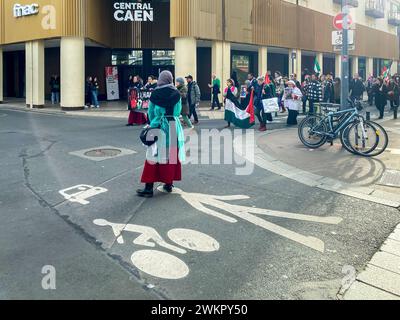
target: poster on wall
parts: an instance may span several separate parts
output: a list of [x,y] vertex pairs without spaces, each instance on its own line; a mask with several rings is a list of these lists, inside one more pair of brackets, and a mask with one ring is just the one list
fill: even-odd
[[106,82],[107,96],[107,100],[111,101],[114,100],[118,100],[120,99],[119,90],[119,81],[118,68],[116,67],[106,67]]

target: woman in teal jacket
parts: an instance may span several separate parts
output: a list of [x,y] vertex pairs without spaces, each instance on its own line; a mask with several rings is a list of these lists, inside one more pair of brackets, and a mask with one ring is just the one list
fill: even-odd
[[163,71],[160,75],[156,88],[151,95],[148,113],[151,128],[160,129],[157,142],[147,150],[146,160],[141,180],[141,182],[145,184],[145,188],[137,191],[138,196],[148,198],[153,197],[154,183],[160,182],[164,184],[164,190],[170,193],[173,189],[173,185],[174,181],[181,181],[182,177],[182,169],[181,164],[185,159],[184,132],[179,119],[182,110],[181,97],[179,91],[174,87],[172,73],[168,71]]

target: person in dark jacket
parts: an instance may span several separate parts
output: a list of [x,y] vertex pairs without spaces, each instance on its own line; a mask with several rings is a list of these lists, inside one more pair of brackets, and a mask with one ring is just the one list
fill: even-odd
[[259,120],[260,126],[259,131],[263,132],[267,131],[266,124],[267,120],[266,115],[264,112],[263,102],[261,101],[265,98],[264,97],[263,93],[265,93],[264,88],[264,81],[265,81],[264,77],[259,77],[256,84],[255,82],[253,86],[254,90],[254,100],[255,114],[258,120]]
[[374,92],[376,106],[380,113],[380,115],[379,119],[383,119],[384,118],[384,114],[385,108],[387,104],[388,89],[383,80],[384,79],[379,78],[374,86],[373,92]]
[[358,100],[362,100],[365,90],[366,90],[362,80],[360,78],[358,74],[355,74],[353,79],[350,84],[350,97],[352,101]]
[[91,85],[91,90],[90,88],[91,93],[91,97],[92,107],[95,108],[100,108],[99,101],[98,102],[99,85],[98,78],[96,77],[94,77],[92,82]]
[[323,99],[325,103],[334,103],[334,85],[332,77],[331,73],[330,75],[329,73],[326,77],[324,85],[324,90]]
[[93,79],[90,75],[89,77],[87,77],[85,84],[85,105],[86,107],[90,107],[91,106],[92,94],[91,92]]
[[193,76],[189,75],[186,78],[187,83],[188,95],[187,94],[190,113],[189,118],[194,117],[194,124],[198,124],[200,122],[199,121],[198,117],[196,108],[197,109],[200,103],[201,96],[201,92],[199,87],[196,81],[194,81]]
[[50,82],[51,96],[51,100],[53,105],[58,104],[60,101],[60,80],[58,76],[57,75],[53,75],[51,78]]

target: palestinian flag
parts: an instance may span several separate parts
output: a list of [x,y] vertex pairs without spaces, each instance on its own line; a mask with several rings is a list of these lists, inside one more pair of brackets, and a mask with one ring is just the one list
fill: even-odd
[[248,129],[252,127],[255,123],[254,100],[254,90],[252,90],[249,104],[246,109],[242,110],[240,103],[236,97],[235,97],[230,89],[228,89],[227,94],[225,105],[225,121],[229,122],[233,124],[237,127],[244,129]]
[[321,73],[321,69],[322,70],[317,57],[315,58],[314,67],[314,71],[316,74],[320,74]]
[[387,66],[385,65],[382,70],[382,76],[385,81],[388,82],[390,77],[390,72],[393,62],[393,60],[390,65],[391,66]]

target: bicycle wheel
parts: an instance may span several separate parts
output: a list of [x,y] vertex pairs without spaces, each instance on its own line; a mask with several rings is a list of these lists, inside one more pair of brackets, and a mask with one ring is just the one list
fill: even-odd
[[358,153],[354,152],[354,151],[351,147],[347,138],[348,136],[349,129],[351,128],[352,124],[349,124],[346,128],[341,131],[340,138],[341,143],[345,150],[350,153],[358,155]]
[[320,147],[326,143],[328,138],[324,133],[328,131],[326,123],[322,119],[321,117],[315,116],[309,116],[300,123],[298,131],[299,137],[302,143],[307,147],[312,149],[316,149]]
[[354,154],[359,155],[366,157],[370,157],[374,156],[373,152],[377,149],[380,141],[380,135],[378,134],[378,130],[374,125],[367,121],[363,122],[358,122],[353,124],[346,130],[345,134],[344,145],[350,147]]
[[370,151],[367,156],[370,157],[375,157],[381,155],[387,148],[389,144],[389,137],[386,130],[379,124],[375,122],[371,121],[366,121],[375,128],[376,135],[380,136],[379,137],[379,140],[377,145],[376,145],[375,149]]

